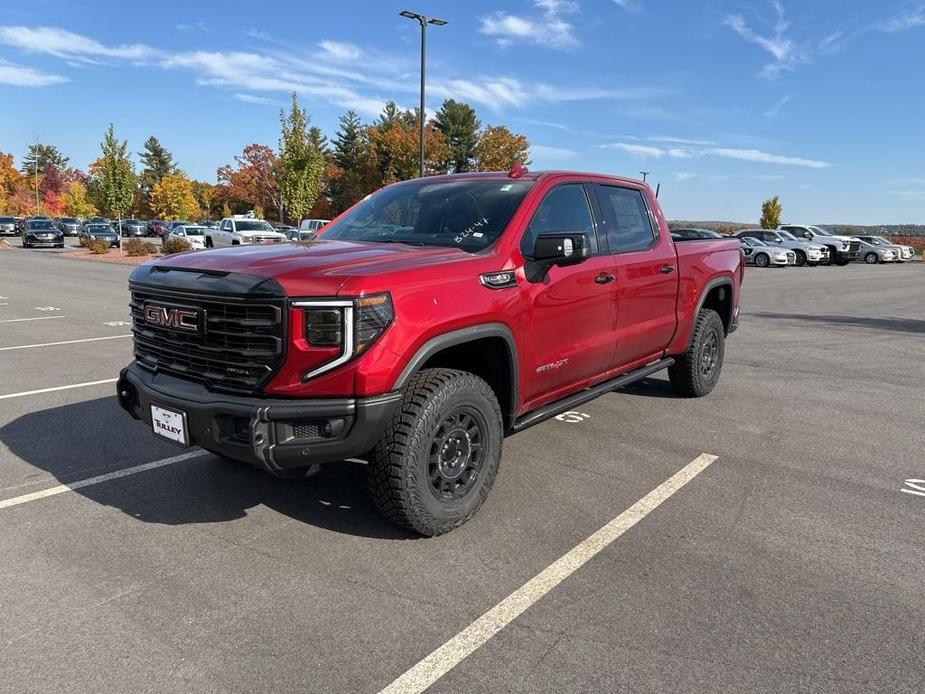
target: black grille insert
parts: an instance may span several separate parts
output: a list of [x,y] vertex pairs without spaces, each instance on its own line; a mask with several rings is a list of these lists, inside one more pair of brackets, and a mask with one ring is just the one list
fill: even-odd
[[[167,372],[205,383],[215,389],[252,392],[259,390],[282,365],[285,349],[285,301],[266,298],[250,300],[233,297],[208,296],[190,291],[170,291],[134,286],[132,290],[131,310],[133,323],[135,358],[141,366],[154,370]],[[167,307],[177,307],[202,311],[201,330],[196,332],[168,327],[146,321],[145,304]]]

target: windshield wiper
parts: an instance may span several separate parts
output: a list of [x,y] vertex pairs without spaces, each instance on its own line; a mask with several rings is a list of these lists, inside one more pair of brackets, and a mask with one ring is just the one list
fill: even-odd
[[394,239],[369,239],[370,242],[381,243],[394,243],[401,244],[418,247],[424,247],[426,244],[422,242],[410,241],[406,241]]

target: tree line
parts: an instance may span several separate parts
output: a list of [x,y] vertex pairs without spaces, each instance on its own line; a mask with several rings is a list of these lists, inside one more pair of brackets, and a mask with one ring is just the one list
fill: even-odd
[[[277,149],[257,143],[247,145],[230,163],[218,168],[215,183],[191,179],[181,170],[170,151],[154,136],[148,137],[139,153],[137,170],[126,141],[119,139],[111,123],[100,144],[101,155],[84,171],[70,166],[70,160],[55,145],[32,143],[17,170],[12,155],[0,152],[0,211],[19,216],[38,214],[87,218],[94,215],[170,219],[199,219],[253,211],[258,216],[297,224],[302,218],[331,218],[380,186],[418,176],[420,113],[416,110],[404,110],[389,101],[373,123],[364,123],[356,112],[348,111],[340,117],[338,129],[330,140],[312,122],[293,92],[289,108],[280,112],[280,135]],[[448,98],[425,124],[425,174],[430,175],[458,172],[507,170],[517,161],[527,163],[529,140],[501,125],[482,125],[472,106]]]

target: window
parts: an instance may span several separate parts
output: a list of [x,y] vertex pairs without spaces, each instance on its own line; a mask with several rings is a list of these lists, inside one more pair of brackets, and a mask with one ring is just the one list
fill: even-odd
[[602,211],[606,226],[609,247],[612,253],[620,253],[644,250],[650,247],[656,238],[647,208],[640,192],[636,190],[606,185],[597,185]]
[[231,222],[228,220],[224,220],[221,224],[221,230],[224,231],[230,231],[231,229]]
[[576,183],[557,186],[547,193],[534,214],[524,234],[521,244],[521,251],[526,256],[532,255],[536,239],[540,234],[550,232],[583,232],[589,235],[592,255],[598,251],[589,203],[582,184]]

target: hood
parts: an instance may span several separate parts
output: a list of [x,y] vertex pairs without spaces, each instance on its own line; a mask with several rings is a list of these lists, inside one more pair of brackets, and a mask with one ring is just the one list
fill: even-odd
[[162,261],[156,261],[157,265],[212,272],[237,272],[276,279],[290,296],[335,296],[347,279],[363,276],[383,275],[422,266],[431,266],[478,257],[456,248],[409,246],[402,244],[324,240],[319,239],[314,241],[268,245],[245,245],[198,253],[176,255]]

